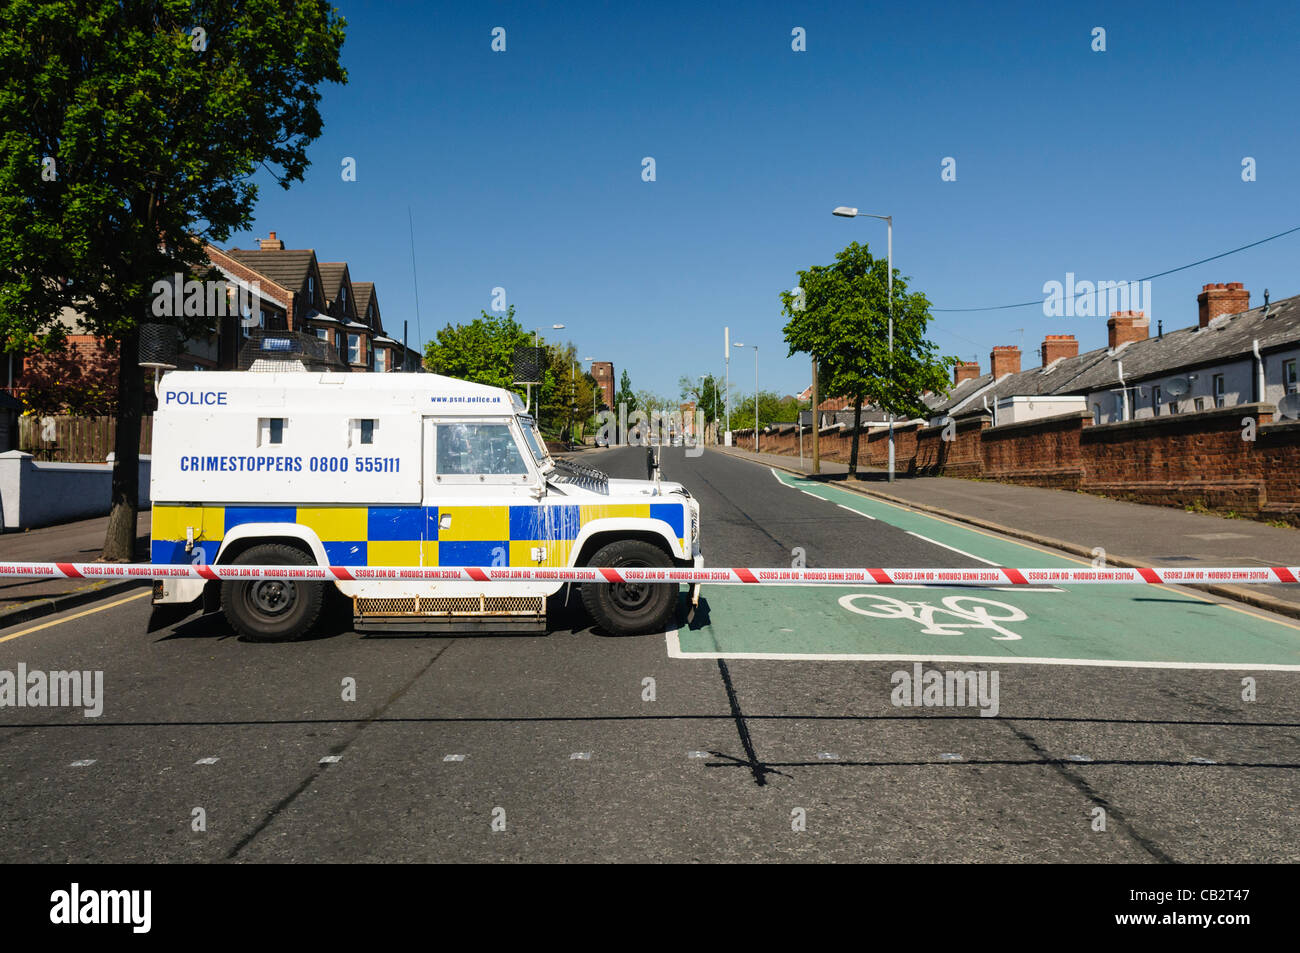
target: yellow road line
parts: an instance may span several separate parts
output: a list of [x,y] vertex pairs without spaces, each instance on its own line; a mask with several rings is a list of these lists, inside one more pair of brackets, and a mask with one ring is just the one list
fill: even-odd
[[82,611],[73,615],[43,623],[5,636],[0,637],[0,643],[15,639],[25,635],[109,609],[137,599],[152,595],[151,591],[147,590],[131,596],[94,608]]

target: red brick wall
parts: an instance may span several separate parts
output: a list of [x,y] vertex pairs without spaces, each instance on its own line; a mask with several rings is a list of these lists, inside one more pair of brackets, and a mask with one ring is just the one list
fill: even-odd
[[[1249,405],[1093,427],[1090,414],[1083,412],[991,428],[986,417],[969,418],[954,425],[951,440],[943,440],[944,427],[900,426],[895,429],[897,471],[916,474],[979,478],[1029,485],[1074,489],[1151,504],[1196,507],[1253,518],[1282,519],[1300,527],[1300,422],[1271,423],[1272,405]],[[859,465],[864,469],[885,467],[887,456],[887,430],[860,434]],[[852,433],[835,430],[821,435],[821,458],[847,464]],[[762,451],[797,455],[797,433],[786,434],[761,437]],[[1243,439],[1245,417],[1256,419],[1255,440]],[[736,445],[743,449],[753,447],[752,432],[737,435]],[[811,435],[804,433],[804,455],[811,457]]]

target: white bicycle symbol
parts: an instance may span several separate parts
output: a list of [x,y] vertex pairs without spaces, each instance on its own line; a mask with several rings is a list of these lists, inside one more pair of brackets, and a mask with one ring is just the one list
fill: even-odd
[[[990,636],[995,640],[1020,640],[1021,636],[1003,627],[997,623],[1025,621],[1027,617],[1023,611],[1014,606],[988,599],[970,596],[950,596],[943,598],[941,607],[925,601],[905,601],[878,593],[858,593],[844,596],[838,600],[842,607],[852,612],[873,618],[914,620],[920,623],[924,634],[943,635],[959,635],[963,629],[990,629],[1002,634]],[[876,604],[866,607],[856,605],[855,600],[874,599]],[[949,616],[961,621],[936,621],[936,615]]]

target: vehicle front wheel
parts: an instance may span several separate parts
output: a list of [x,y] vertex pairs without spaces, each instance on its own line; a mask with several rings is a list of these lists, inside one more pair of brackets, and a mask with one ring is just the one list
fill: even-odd
[[[265,579],[248,582],[223,581],[221,585],[221,605],[223,613],[233,628],[248,639],[261,642],[278,642],[295,640],[307,634],[318,620],[324,600],[324,583]],[[296,548],[282,544],[262,544],[251,548],[234,559],[234,565],[314,565],[312,559]]]
[[[613,635],[633,635],[661,631],[669,626],[675,615],[679,592],[679,585],[656,583],[582,583],[579,588],[583,604],[601,628]],[[619,540],[603,547],[590,559],[589,566],[605,568],[664,568],[673,566],[672,558],[659,547],[641,540]]]

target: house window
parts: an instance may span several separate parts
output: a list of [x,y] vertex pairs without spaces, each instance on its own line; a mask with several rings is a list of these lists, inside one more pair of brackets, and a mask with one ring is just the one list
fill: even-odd
[[1194,401],[1194,410],[1198,412],[1205,410],[1205,398],[1201,397],[1197,397]]
[[376,372],[385,372],[387,369],[387,356],[388,352],[385,348],[380,348],[375,351],[375,359],[374,368]]
[[1225,407],[1225,395],[1224,374],[1214,374],[1212,380],[1215,407]]
[[347,359],[349,363],[354,364],[360,363],[361,358],[360,353],[360,336],[355,334],[349,334],[347,337]]
[[328,343],[328,329],[316,328],[315,331],[316,336],[322,341]]
[[340,291],[340,303],[346,306],[347,298],[347,289],[346,285],[342,285]]
[[1296,394],[1298,389],[1297,382],[1297,362],[1294,358],[1283,362],[1283,378],[1284,390],[1286,394]]
[[374,437],[375,419],[362,419],[360,422],[360,444],[374,444]]
[[374,355],[373,344],[369,341],[367,341],[367,367],[373,370],[374,366]]
[[1161,402],[1162,392],[1159,385],[1153,385],[1151,397],[1151,405],[1153,416],[1160,416],[1161,412]]
[[315,303],[314,292],[314,276],[309,275],[307,279],[307,296],[310,303]]
[[1101,407],[1100,403],[1094,403],[1093,408],[1093,422],[1095,426],[1101,423]]

